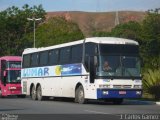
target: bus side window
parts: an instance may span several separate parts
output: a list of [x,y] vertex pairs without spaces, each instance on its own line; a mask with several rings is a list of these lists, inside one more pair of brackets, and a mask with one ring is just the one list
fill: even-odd
[[38,58],[38,56],[39,58],[38,53],[35,53],[31,54],[31,65],[32,67],[37,66],[38,66],[38,60],[39,62]]
[[97,48],[95,44],[93,43],[86,43],[85,46],[85,55],[92,56],[94,56],[97,52]]
[[54,50],[49,51],[49,65],[54,65],[58,64],[59,58],[59,50],[58,49],[54,49]]
[[39,54],[40,58],[39,62],[40,66],[42,66],[47,65],[48,61],[48,51],[43,51],[45,52],[40,52]]
[[23,62],[22,67],[25,68],[30,67],[30,54],[26,55],[24,55],[23,58]]
[[89,70],[89,63],[90,65],[89,61],[90,63],[90,57],[95,55],[97,52],[97,48],[95,44],[93,43],[86,43],[85,46],[85,67],[88,72]]
[[70,47],[65,47],[67,48],[61,48],[60,53],[60,64],[69,64],[70,63],[70,59],[71,53]]
[[72,63],[81,63],[82,61],[82,45],[75,45],[77,46],[72,46],[72,54],[71,59]]

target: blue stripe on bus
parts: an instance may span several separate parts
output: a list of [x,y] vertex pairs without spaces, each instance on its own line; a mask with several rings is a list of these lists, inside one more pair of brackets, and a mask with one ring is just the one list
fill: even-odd
[[26,68],[22,69],[21,76],[22,78],[31,77],[43,77],[58,76],[67,76],[78,75],[82,75],[82,73],[86,72],[81,70],[83,70],[82,68],[82,64],[77,63],[75,64],[70,64],[62,65],[48,66],[42,67]]
[[[97,89],[97,99],[106,98],[140,98],[142,96],[142,90],[134,90],[136,89],[132,90],[121,90],[111,89],[113,90],[109,89]],[[136,94],[138,91],[141,92],[141,94]],[[108,94],[103,94],[103,92],[108,92]],[[121,95],[120,92],[127,92],[124,94],[122,93]]]

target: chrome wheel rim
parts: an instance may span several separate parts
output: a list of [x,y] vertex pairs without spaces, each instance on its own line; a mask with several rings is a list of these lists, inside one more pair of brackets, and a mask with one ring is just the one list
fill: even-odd
[[79,91],[79,100],[80,102],[83,101],[84,97],[84,93],[81,89],[81,91]]

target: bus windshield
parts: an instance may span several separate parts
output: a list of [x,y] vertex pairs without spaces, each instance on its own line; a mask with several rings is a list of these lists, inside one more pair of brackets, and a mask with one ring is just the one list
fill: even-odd
[[19,61],[8,61],[7,64],[7,68],[16,68],[20,69],[21,67],[21,62]]
[[97,76],[110,76],[115,77],[113,76],[118,77],[140,77],[140,62],[139,57],[133,56],[122,56],[118,55],[116,56],[100,56],[99,59],[99,64],[97,72]]
[[8,70],[7,75],[8,73],[7,78],[7,82],[8,82],[11,83],[9,82],[13,83],[20,82],[20,80],[21,70]]

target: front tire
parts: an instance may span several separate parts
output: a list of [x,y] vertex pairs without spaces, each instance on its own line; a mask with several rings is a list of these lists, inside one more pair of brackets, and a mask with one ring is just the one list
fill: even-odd
[[0,90],[0,98],[3,98],[1,88]]
[[31,96],[32,100],[36,100],[37,99],[35,86],[33,86],[31,90]]
[[123,102],[123,98],[118,98],[113,100],[113,104],[118,105],[122,104]]
[[76,90],[75,98],[75,102],[79,102],[77,103],[82,104],[86,103],[86,101],[83,87],[81,86],[79,86]]

